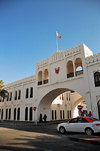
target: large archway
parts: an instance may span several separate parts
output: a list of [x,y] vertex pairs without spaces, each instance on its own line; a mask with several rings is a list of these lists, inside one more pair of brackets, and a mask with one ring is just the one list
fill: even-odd
[[[40,114],[42,114],[42,117],[45,113],[47,115],[47,119],[48,121],[55,120],[62,120],[72,118],[74,113],[75,107],[77,107],[78,106],[80,102],[85,102],[84,98],[78,93],[73,90],[66,88],[59,88],[55,89],[46,94],[41,100],[38,106],[38,121],[39,119]],[[61,101],[61,98],[63,102],[62,104],[58,103],[55,103],[54,108],[51,106],[53,106],[52,103],[56,98],[57,100],[57,97],[59,97]],[[69,95],[70,93],[70,98],[68,95],[67,97],[67,93]],[[72,101],[72,97],[74,98]]]

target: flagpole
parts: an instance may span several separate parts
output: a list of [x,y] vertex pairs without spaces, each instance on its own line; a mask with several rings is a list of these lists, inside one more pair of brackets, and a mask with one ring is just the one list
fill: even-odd
[[58,42],[57,31],[56,32],[56,40],[57,50],[58,52]]

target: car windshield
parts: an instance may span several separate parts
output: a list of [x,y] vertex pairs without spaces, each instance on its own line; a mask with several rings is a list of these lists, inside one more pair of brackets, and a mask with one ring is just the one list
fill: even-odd
[[89,119],[93,121],[98,121],[98,119],[90,117]]

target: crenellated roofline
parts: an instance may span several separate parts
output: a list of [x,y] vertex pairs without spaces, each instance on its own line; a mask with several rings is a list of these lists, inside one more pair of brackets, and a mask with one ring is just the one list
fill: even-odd
[[52,55],[48,58],[44,59],[39,62],[36,63],[36,67],[39,68],[43,66],[45,66],[52,63],[62,60],[73,55],[75,55],[83,51],[85,56],[85,57],[93,55],[92,51],[84,44],[80,44],[80,45],[73,47],[64,51],[57,51]]

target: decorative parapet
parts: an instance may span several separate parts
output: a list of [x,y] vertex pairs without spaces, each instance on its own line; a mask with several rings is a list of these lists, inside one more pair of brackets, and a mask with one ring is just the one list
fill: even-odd
[[8,87],[12,88],[10,87],[14,87],[28,83],[32,82],[30,83],[35,82],[36,82],[36,76],[34,75],[20,80],[18,80],[16,81],[5,85],[5,89],[10,88]]
[[89,66],[93,64],[95,64],[99,62],[100,62],[100,52],[99,54],[95,54],[91,56],[87,57],[86,57],[85,61],[86,59],[86,65]]
[[81,52],[82,50],[83,52],[83,44],[76,46],[70,49],[63,51],[56,51],[53,55],[48,58],[41,61],[36,64],[37,69],[43,67],[43,66],[47,66],[49,64],[62,60],[68,57]]
[[38,67],[45,66],[49,64],[49,58],[47,58],[41,61],[36,63],[36,67]]

